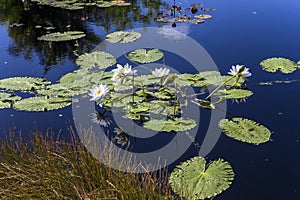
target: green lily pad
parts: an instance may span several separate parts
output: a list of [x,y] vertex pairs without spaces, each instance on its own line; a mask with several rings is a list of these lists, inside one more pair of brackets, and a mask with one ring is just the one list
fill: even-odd
[[0,101],[0,109],[9,108],[10,108],[10,103],[8,102],[4,102]]
[[226,135],[234,139],[244,142],[257,145],[263,143],[264,143],[270,140],[271,133],[265,126],[258,124],[258,123],[248,119],[240,118],[233,118],[232,120],[224,119],[219,121],[219,126]]
[[275,72],[279,70],[280,71],[283,73],[287,73],[286,74],[294,72],[297,68],[297,64],[294,62],[288,59],[279,57],[273,57],[275,58],[270,58],[263,61],[260,64],[263,70],[270,72]]
[[197,125],[195,121],[191,119],[176,118],[173,120],[170,119],[166,120],[162,120],[152,119],[144,123],[144,127],[147,128],[151,130],[163,132],[169,132],[176,131],[174,132],[185,131],[193,128]]
[[163,57],[163,53],[158,49],[152,49],[148,50],[144,49],[138,49],[134,51],[133,50],[130,54],[129,52],[128,58],[132,61],[142,63],[149,63],[154,62],[159,60]]
[[221,159],[216,160],[211,162],[207,164],[206,160],[201,157],[194,157],[189,160],[184,162],[177,166],[171,174],[169,180],[169,182],[174,192],[184,199],[192,200],[205,199],[211,198],[221,193],[225,190],[229,188],[231,184],[234,179],[234,172],[232,168],[229,163]]
[[239,89],[232,89],[228,90],[221,90],[220,92],[224,94],[226,99],[231,99],[229,98],[238,99],[245,98],[250,96],[253,95],[253,92],[249,90]]
[[138,32],[130,31],[119,31],[111,33],[106,36],[106,40],[111,43],[124,43],[122,44],[133,42],[140,38],[141,36],[142,35]]
[[213,17],[211,15],[205,14],[202,14],[194,16],[194,18],[199,19],[210,19]]
[[25,111],[36,111],[34,112],[43,111],[48,111],[63,108],[67,106],[71,105],[71,99],[69,98],[55,98],[37,97],[33,97],[24,99],[21,100],[16,102],[13,106],[15,109]]
[[22,99],[23,98],[17,95],[3,92],[0,92],[0,102],[3,101],[1,102],[6,102],[17,101]]
[[104,69],[113,65],[116,64],[116,60],[114,56],[110,54],[105,52],[96,51],[91,53],[86,53],[80,56],[76,59],[76,64],[82,68],[87,68],[87,69],[95,67],[97,67],[100,69]]
[[9,90],[28,91],[36,90],[41,88],[45,87],[45,85],[52,83],[43,78],[25,77],[12,77],[14,78],[9,78],[1,79],[0,82],[0,88],[3,88]]
[[55,42],[66,41],[79,39],[86,36],[84,33],[85,32],[77,31],[66,31],[68,32],[59,33],[61,32],[52,33],[44,35],[38,38],[38,40],[47,41],[52,42],[50,41]]

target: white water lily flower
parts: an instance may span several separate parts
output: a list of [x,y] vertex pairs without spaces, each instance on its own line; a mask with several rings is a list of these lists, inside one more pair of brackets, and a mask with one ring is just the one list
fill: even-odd
[[169,74],[170,70],[166,68],[155,68],[152,72],[153,75],[159,78],[163,77]]
[[[101,85],[94,87],[96,88],[90,89],[90,93],[89,94],[92,98],[91,97],[90,101],[101,101],[104,97],[109,91],[109,89],[106,85],[100,84]],[[102,105],[100,104],[99,104],[100,106]]]
[[[232,67],[228,73],[229,74],[233,76],[238,75],[236,74],[241,74],[242,77],[247,78],[245,77],[250,77],[252,75],[249,71],[249,68],[247,68],[242,65],[235,65],[237,66],[232,66]],[[243,71],[240,71],[241,70]]]
[[117,69],[113,69],[112,72],[114,72],[113,76],[111,80],[117,84],[121,84],[125,82],[127,77],[127,76],[136,75],[137,70],[133,70],[131,66],[128,63],[123,66],[125,67],[121,66],[123,65],[117,64]]

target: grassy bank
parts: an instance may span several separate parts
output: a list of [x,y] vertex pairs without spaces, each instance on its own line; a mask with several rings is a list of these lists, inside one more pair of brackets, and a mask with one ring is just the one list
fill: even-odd
[[19,137],[15,138],[11,133],[5,141],[1,141],[0,156],[0,199],[82,199],[86,200],[91,199],[113,199],[138,200],[173,199],[168,186],[166,176],[161,175],[159,179],[152,173],[136,174],[126,173],[112,169],[98,162],[85,148],[72,133],[70,137],[67,141],[54,139],[51,135],[46,135],[41,133],[35,132],[30,140],[24,141]]

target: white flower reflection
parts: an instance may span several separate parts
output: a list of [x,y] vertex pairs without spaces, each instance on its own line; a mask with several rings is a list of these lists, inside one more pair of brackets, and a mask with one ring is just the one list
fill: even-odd
[[250,77],[252,75],[249,71],[249,68],[247,68],[242,65],[235,65],[237,66],[232,66],[232,67],[228,73],[229,74],[233,76],[241,74],[239,75],[243,77],[245,77],[243,78]]
[[105,115],[105,112],[94,112],[96,113],[91,113],[90,115],[92,118],[92,122],[98,124],[102,126],[107,127],[111,124],[112,121],[111,121],[110,117]]
[[130,143],[128,142],[130,142],[129,139],[129,135],[126,133],[120,128],[116,127],[114,130],[115,134],[116,134],[114,138],[117,143],[118,144],[122,146],[125,146],[127,144],[128,147]]

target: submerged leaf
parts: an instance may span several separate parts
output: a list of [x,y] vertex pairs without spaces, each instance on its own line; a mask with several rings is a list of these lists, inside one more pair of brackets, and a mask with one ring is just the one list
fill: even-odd
[[35,90],[45,87],[45,85],[52,83],[43,78],[25,77],[12,77],[14,78],[10,78],[2,79],[0,81],[0,88],[3,88],[9,90],[30,91]]
[[68,32],[59,33],[61,32],[52,33],[44,35],[38,38],[38,40],[48,41],[57,42],[63,41],[74,40],[79,39],[86,36],[84,33],[85,32],[77,31],[66,31]]
[[204,199],[211,198],[219,194],[225,190],[229,188],[234,178],[234,172],[232,168],[229,163],[221,159],[216,160],[211,162],[207,164],[205,159],[201,157],[194,157],[189,160],[184,162],[177,166],[171,174],[169,180],[171,186],[175,193],[185,199],[192,200]]
[[258,124],[258,123],[248,119],[240,118],[233,118],[232,120],[224,119],[219,121],[219,126],[226,135],[234,139],[244,142],[258,145],[259,144],[264,143],[270,140],[271,133],[265,126]]
[[177,132],[181,131],[185,131],[193,128],[197,125],[195,121],[191,119],[176,118],[173,120],[169,119],[167,120],[161,119],[163,120],[152,119],[144,123],[144,127],[155,131],[167,132],[171,132],[173,131]]
[[46,111],[58,109],[71,105],[71,99],[69,98],[56,98],[36,97],[32,97],[30,98],[23,99],[21,100],[16,102],[13,107],[18,110],[27,111],[36,111],[34,112],[42,111]]
[[132,61],[142,63],[149,63],[154,62],[159,60],[163,57],[163,53],[158,49],[151,49],[147,51],[146,49],[138,49],[134,51],[133,50],[130,54],[129,52],[128,58]]
[[82,68],[90,68],[97,67],[100,69],[104,69],[113,65],[116,64],[116,60],[114,56],[105,52],[95,51],[91,53],[86,53],[80,56],[76,59],[76,64]]
[[141,36],[142,35],[138,32],[130,31],[119,31],[111,33],[106,36],[106,40],[112,43],[128,43],[133,42],[140,38]]
[[283,73],[291,73],[297,69],[297,64],[294,62],[288,59],[279,57],[278,58],[274,57],[275,58],[270,58],[263,61],[259,64],[261,65],[263,70],[270,72],[275,72],[279,70]]

